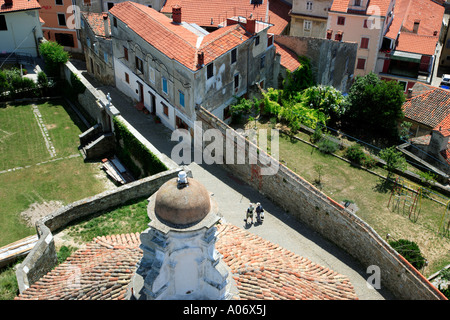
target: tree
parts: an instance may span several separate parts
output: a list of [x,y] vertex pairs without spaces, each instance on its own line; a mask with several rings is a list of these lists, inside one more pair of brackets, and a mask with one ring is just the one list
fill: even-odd
[[345,98],[340,91],[331,86],[313,86],[304,90],[301,95],[301,100],[304,105],[311,108],[319,110],[323,112],[332,119],[336,120],[346,113],[347,107],[346,99]]
[[351,124],[365,130],[369,130],[374,133],[376,132],[390,139],[398,139],[399,135],[397,124],[404,116],[402,109],[405,98],[403,91],[400,86],[396,81],[387,81],[381,80],[374,72],[362,77],[356,77],[354,84],[350,88],[348,97],[349,107],[347,114]]
[[400,239],[396,241],[389,241],[389,245],[391,246],[401,255],[417,269],[419,270],[425,265],[426,261],[421,252],[418,246],[415,242],[404,239]]
[[39,46],[39,50],[44,60],[47,71],[50,76],[55,76],[55,77],[59,76],[60,65],[65,63],[69,60],[70,56],[68,52],[64,51],[64,47],[56,42],[52,41],[42,42]]
[[379,156],[382,159],[386,162],[385,169],[389,172],[388,175],[392,173],[396,170],[400,170],[402,171],[406,170],[407,165],[406,161],[401,152],[397,151],[393,145],[392,147],[386,148],[380,151]]
[[313,78],[311,65],[310,61],[307,57],[299,56],[298,59],[301,65],[293,72],[287,71],[286,79],[283,82],[283,94],[285,99],[290,99],[291,96],[296,94],[296,93],[301,91],[314,85],[314,81]]

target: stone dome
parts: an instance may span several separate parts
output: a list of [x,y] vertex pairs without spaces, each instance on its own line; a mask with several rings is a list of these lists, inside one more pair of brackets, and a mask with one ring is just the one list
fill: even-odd
[[182,171],[178,178],[173,178],[162,185],[156,194],[154,212],[158,218],[173,225],[184,226],[196,224],[205,218],[211,210],[211,202],[209,193],[205,187],[199,182],[192,178],[187,179]]

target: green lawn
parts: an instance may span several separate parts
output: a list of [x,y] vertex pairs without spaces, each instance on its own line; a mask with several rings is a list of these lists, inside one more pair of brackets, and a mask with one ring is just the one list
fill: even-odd
[[[429,262],[429,266],[425,268],[424,273],[429,275],[439,270],[450,263],[450,237],[443,238],[437,232],[440,220],[446,207],[423,197],[418,219],[415,223],[408,218],[409,214],[401,211],[394,212],[388,205],[392,188],[385,180],[362,169],[356,167],[334,156],[322,153],[317,149],[305,143],[280,134],[279,159],[292,170],[314,185],[328,196],[338,202],[349,200],[355,203],[359,209],[356,214],[373,228],[383,239],[388,233],[397,239],[403,238],[416,242],[424,255]],[[373,169],[379,174],[386,176],[387,171],[378,167]],[[319,184],[319,174],[316,168],[318,164],[322,166],[322,171]],[[258,123],[258,128],[268,128],[269,123]],[[304,140],[309,141],[309,136],[303,133],[298,134]]]
[[[78,135],[85,129],[71,110],[61,101],[54,101],[37,105],[42,119],[47,129],[50,140],[56,151],[56,155],[51,158],[31,105],[11,106],[0,108],[0,201],[0,247],[35,233],[34,227],[27,227],[18,214],[34,203],[41,203],[53,200],[66,204],[104,191],[104,184],[96,176],[99,172],[99,164],[91,163],[85,163],[78,149]],[[22,168],[11,171],[4,171],[12,168]]]

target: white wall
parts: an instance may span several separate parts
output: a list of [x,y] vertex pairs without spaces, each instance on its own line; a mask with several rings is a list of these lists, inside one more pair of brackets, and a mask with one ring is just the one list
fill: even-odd
[[38,10],[27,10],[29,11],[12,12],[4,14],[8,30],[0,31],[0,52],[12,52],[17,48],[16,52],[23,52],[28,53],[35,57],[37,56],[35,36],[32,31],[35,26],[36,28],[36,39],[43,36],[42,35],[41,23],[40,25]]

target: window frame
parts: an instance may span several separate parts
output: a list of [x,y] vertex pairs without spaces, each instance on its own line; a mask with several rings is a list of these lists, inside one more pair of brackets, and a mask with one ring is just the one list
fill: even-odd
[[162,91],[164,94],[168,95],[168,80],[163,76],[161,79]]
[[231,64],[233,64],[237,62],[237,48],[233,48],[235,49],[232,49],[231,54]]
[[214,64],[212,61],[211,63],[207,65],[207,79],[209,79],[213,77],[214,75]]
[[125,73],[125,82],[129,84],[130,84],[129,74],[126,72]]
[[369,37],[361,37],[360,44],[360,49],[368,49],[369,45],[370,39]]
[[[67,26],[67,23],[65,13],[57,13],[57,18],[59,27],[60,26]],[[64,24],[61,24],[61,19],[59,18],[64,17]]]
[[338,16],[337,19],[337,25],[345,25],[345,19],[346,21],[345,17],[341,16]]
[[[357,62],[356,69],[359,70],[365,70],[367,60],[364,58],[357,58]],[[363,68],[360,68],[360,63],[363,62]]]
[[307,1],[306,4],[306,10],[308,11],[312,11],[313,9],[313,2],[311,1]]
[[179,93],[179,103],[181,107],[185,108],[185,97],[184,93],[180,90],[178,91]]
[[143,60],[141,59],[137,56],[135,56],[135,63],[136,69],[140,71],[143,75],[144,73],[144,69]]
[[[303,27],[303,31],[311,31],[312,29],[312,21],[310,20],[304,20]],[[307,30],[306,26],[309,25],[309,27]]]
[[6,15],[0,15],[0,31],[8,31],[8,28],[6,20]]

